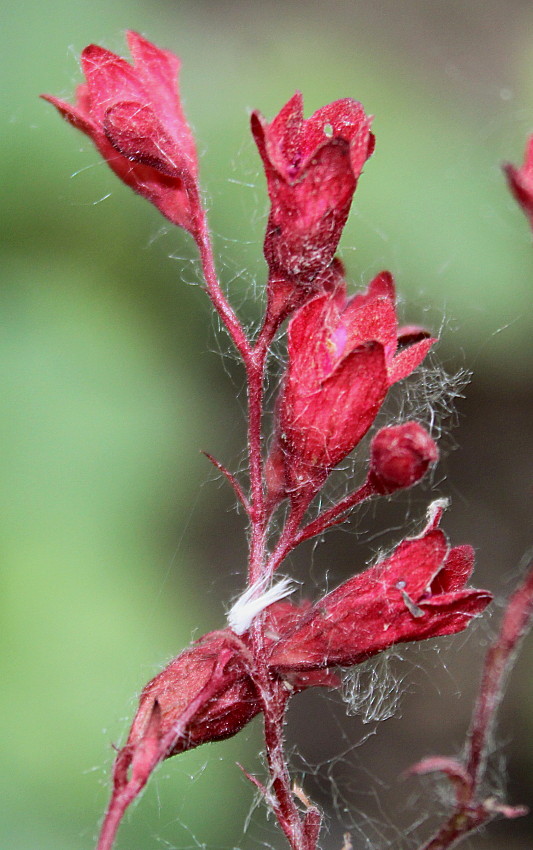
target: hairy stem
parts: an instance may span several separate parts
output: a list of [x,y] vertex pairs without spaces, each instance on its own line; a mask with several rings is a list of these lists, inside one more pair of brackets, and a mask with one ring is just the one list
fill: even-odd
[[196,241],[199,251],[203,274],[209,296],[220,318],[227,330],[233,342],[245,363],[250,360],[251,350],[250,343],[238,318],[223,292],[216,271],[212,243],[206,219],[205,212],[202,207],[202,211],[196,226]]
[[486,758],[497,710],[503,696],[506,680],[514,661],[521,641],[530,626],[533,613],[533,562],[525,579],[508,601],[498,635],[489,649],[486,657],[482,679],[469,736],[467,763],[467,771],[471,778],[473,793],[477,791],[482,780],[486,763]]
[[[523,806],[510,806],[491,797],[483,799],[482,790],[492,731],[495,723],[497,710],[504,694],[506,680],[517,654],[520,643],[531,625],[533,617],[533,562],[524,580],[508,600],[498,634],[487,652],[479,691],[473,714],[467,745],[465,766],[458,765],[464,776],[457,789],[455,809],[446,822],[428,842],[421,846],[418,850],[450,850],[465,836],[499,815],[509,818],[520,817],[528,812]],[[449,779],[454,779],[450,767],[442,769]]]

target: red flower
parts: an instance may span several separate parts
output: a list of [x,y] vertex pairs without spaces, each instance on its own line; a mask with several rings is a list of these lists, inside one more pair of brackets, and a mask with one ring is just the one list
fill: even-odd
[[511,191],[529,219],[529,223],[533,228],[533,135],[531,135],[527,141],[526,150],[524,156],[524,164],[519,168],[508,163],[503,168],[507,176],[507,180]]
[[271,205],[264,246],[265,255],[272,276],[305,276],[305,284],[327,267],[333,258],[347,217],[359,175],[374,146],[374,138],[370,132],[370,120],[359,103],[351,99],[339,100],[320,109],[307,120],[303,118],[303,102],[301,93],[297,92],[270,124],[258,112],[254,112],[251,121],[252,132],[264,165]]
[[294,495],[308,487],[315,491],[330,472],[359,442],[372,424],[390,386],[410,374],[420,363],[433,343],[420,329],[407,328],[408,346],[397,350],[404,340],[403,332],[397,328],[394,284],[391,274],[383,272],[372,281],[367,291],[347,299],[344,281],[332,292],[317,296],[301,308],[290,322],[288,332],[288,366],[277,413],[278,425],[268,467],[270,490]]
[[[121,753],[121,759],[128,762],[144,738],[156,703],[158,707],[158,734],[161,758],[167,758],[205,743],[225,739],[237,733],[261,710],[257,691],[250,673],[251,657],[248,651],[248,634],[240,640],[229,628],[206,635],[183,652],[145,686],[140,697],[139,708],[131,728],[127,742]],[[282,632],[302,616],[302,610],[288,602],[281,602],[271,606],[265,615],[265,643],[267,647],[278,641]],[[313,676],[297,673],[287,676],[295,693],[311,686],[331,686],[337,684],[336,679],[321,672]]]
[[[247,645],[248,635],[241,640],[229,628],[204,636],[175,659],[143,689],[138,709],[125,746],[117,753],[113,773],[113,789],[98,843],[99,850],[110,850],[118,827],[127,807],[141,793],[151,774],[161,761],[204,743],[225,739],[234,735],[261,711],[261,704],[251,672],[252,658]],[[337,677],[328,671],[288,671],[278,680],[285,698],[310,686],[336,687],[339,683]],[[270,615],[265,615],[265,648],[279,640],[279,631],[301,616],[302,610],[282,601]]]
[[75,107],[51,95],[43,95],[72,124],[90,137],[100,153],[120,179],[152,203],[175,224],[193,232],[198,201],[196,188],[197,158],[193,137],[182,111],[177,85],[180,60],[170,52],[160,49],[133,31],[126,34],[134,61],[133,66],[112,52],[91,44],[81,53],[81,64],[88,82],[78,87]]
[[531,227],[533,228],[533,134],[528,139],[525,152],[523,165],[518,168],[510,164],[504,165],[504,170],[506,174],[509,186],[511,191],[529,219]]
[[349,580],[319,601],[292,626],[273,647],[270,659],[271,666],[279,671],[315,670],[336,665],[349,666],[360,663],[394,644],[453,634],[466,628],[472,618],[483,611],[491,599],[490,592],[464,587],[473,570],[474,554],[471,546],[459,546],[450,550],[445,535],[432,523],[420,537],[403,541],[389,557]]
[[[422,536],[402,542],[390,557],[344,583],[313,606],[304,601],[299,607],[284,599],[273,604],[262,612],[263,647],[273,680],[277,680],[284,698],[312,686],[336,687],[340,680],[327,667],[356,665],[394,644],[450,634],[463,630],[474,616],[482,612],[492,597],[487,591],[464,588],[473,568],[473,550],[467,545],[450,550],[445,536],[436,526],[443,510],[439,506]],[[180,655],[144,687],[126,745],[118,752],[114,767],[112,795],[100,837],[99,850],[109,850],[125,809],[139,795],[156,766],[165,759],[206,742],[225,739],[239,732],[262,708],[254,677],[254,663],[248,631],[240,637],[228,628],[205,636]]]

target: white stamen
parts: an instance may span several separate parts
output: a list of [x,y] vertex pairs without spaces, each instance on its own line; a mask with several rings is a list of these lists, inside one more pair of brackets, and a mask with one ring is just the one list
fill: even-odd
[[238,636],[248,630],[255,617],[262,611],[275,602],[291,594],[295,589],[292,579],[286,577],[266,590],[263,590],[265,583],[263,578],[253,584],[238,598],[227,614],[228,625]]

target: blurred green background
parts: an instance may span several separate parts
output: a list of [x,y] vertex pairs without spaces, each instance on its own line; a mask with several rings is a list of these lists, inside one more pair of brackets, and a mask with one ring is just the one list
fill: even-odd
[[[355,96],[375,115],[376,153],[365,169],[341,246],[350,279],[358,285],[385,266],[395,272],[407,319],[442,329],[439,356],[451,370],[474,369],[455,439],[461,447],[443,461],[437,490],[455,500],[444,525],[455,542],[472,541],[479,551],[478,583],[501,595],[514,584],[520,559],[531,540],[533,379],[531,238],[525,218],[506,191],[499,163],[521,161],[526,135],[533,127],[533,6],[525,0],[349,0],[216,2],[168,0],[53,0],[46,4],[23,1],[3,8],[1,60],[4,66],[2,156],[3,218],[0,359],[2,374],[0,547],[2,555],[0,694],[4,762],[0,790],[0,847],[6,850],[85,850],[92,846],[107,795],[113,743],[123,741],[141,686],[193,637],[223,623],[224,601],[242,586],[244,547],[242,517],[198,450],[206,449],[236,468],[242,461],[243,378],[218,333],[201,289],[192,245],[184,235],[169,228],[156,211],[116,180],[87,141],[36,96],[43,90],[69,99],[80,78],[78,53],[91,40],[125,54],[123,31],[131,27],[183,57],[182,90],[187,113],[199,140],[202,174],[224,282],[247,321],[258,317],[252,294],[264,279],[261,245],[266,213],[264,184],[246,122],[253,107],[271,117],[298,87],[304,92],[308,112],[338,97]],[[121,830],[118,850],[208,846],[241,847],[278,841],[260,813],[247,836],[242,826],[255,795],[234,764],[256,765],[257,722],[245,734],[167,762]],[[394,779],[410,763],[432,751],[455,752],[463,738],[480,658],[469,647],[486,639],[479,629],[468,645],[459,638],[444,661],[410,654],[408,670],[418,681],[406,698],[402,717],[385,724],[373,749],[356,753],[366,771],[351,762],[342,804],[365,811],[382,776],[406,824],[420,813],[407,807],[414,789]],[[530,642],[510,685],[499,743],[515,737],[509,770],[512,802],[533,803],[533,692]],[[309,765],[334,759],[364,732],[353,719],[341,728],[343,710],[305,695],[293,715],[290,733]],[[370,536],[356,555],[354,535],[332,535],[313,557],[312,580],[334,582],[373,549]],[[498,827],[470,846],[524,848],[532,845],[531,819]],[[332,787],[309,776],[309,790],[333,816],[326,845],[338,848],[343,825]],[[370,819],[362,828],[378,848],[411,846],[409,836],[384,827],[377,840]],[[399,537],[407,503],[401,502],[368,520],[397,527],[387,542]],[[422,514],[428,490],[408,498],[414,516]],[[308,570],[309,549],[294,569]],[[354,837],[354,847],[367,847],[362,834]]]

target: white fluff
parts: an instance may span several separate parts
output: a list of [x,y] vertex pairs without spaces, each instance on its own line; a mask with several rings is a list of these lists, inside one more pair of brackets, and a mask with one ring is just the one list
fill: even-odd
[[292,579],[286,577],[266,590],[263,590],[265,583],[264,579],[260,579],[248,588],[237,600],[232,606],[227,615],[228,624],[237,635],[241,635],[248,630],[255,616],[275,602],[291,594],[295,588]]

